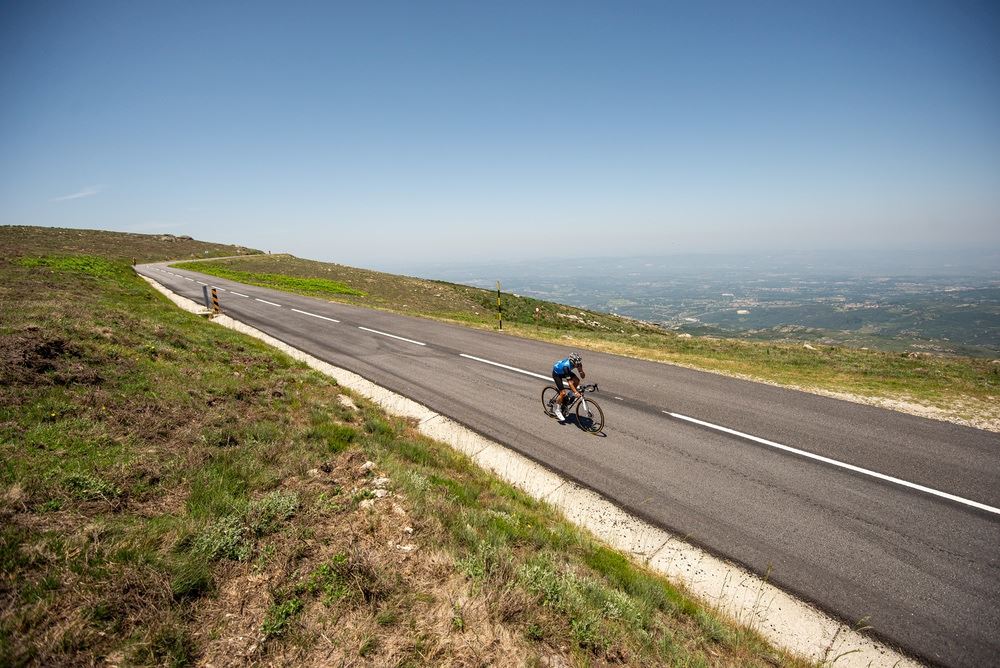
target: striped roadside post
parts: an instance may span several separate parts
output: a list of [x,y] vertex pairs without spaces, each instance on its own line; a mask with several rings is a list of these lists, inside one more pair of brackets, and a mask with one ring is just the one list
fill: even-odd
[[500,281],[497,281],[497,315],[499,326],[499,330],[502,331],[502,319],[501,296],[501,286]]
[[211,287],[211,292],[212,310],[213,314],[220,314],[221,310],[217,291],[215,287]]

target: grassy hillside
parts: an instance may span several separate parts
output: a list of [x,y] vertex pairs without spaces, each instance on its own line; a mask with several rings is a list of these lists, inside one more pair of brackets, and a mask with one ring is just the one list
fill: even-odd
[[[176,241],[94,233],[67,242],[66,231],[0,229],[0,571],[0,665],[372,664],[377,665],[625,665],[746,666],[803,665],[698,603],[663,579],[634,566],[562,520],[552,510],[478,470],[466,460],[267,346],[175,309],[129,269],[132,255],[151,260],[172,256]],[[185,246],[192,252],[227,252],[226,247]]]
[[189,237],[166,234],[137,234],[78,229],[23,226],[0,226],[0,255],[7,257],[53,255],[82,256],[89,255],[124,261],[147,262],[170,259],[223,257],[228,256],[258,254],[262,251],[235,245],[220,244],[198,241]]
[[[1000,363],[990,359],[858,349],[824,345],[806,346],[800,343],[758,342],[677,334],[643,322],[508,294],[503,294],[504,328],[507,332],[571,346],[678,364],[777,384],[833,394],[942,419],[948,419],[1000,431]],[[287,277],[281,289],[337,301],[446,320],[483,328],[496,328],[496,292],[471,287],[394,275],[280,255],[267,255],[182,264],[177,266],[268,287],[278,287],[275,276]],[[331,286],[329,290],[297,288],[295,281],[324,281]]]

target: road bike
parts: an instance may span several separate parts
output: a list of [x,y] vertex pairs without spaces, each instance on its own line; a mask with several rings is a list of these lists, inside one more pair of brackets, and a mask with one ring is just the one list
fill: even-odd
[[[579,392],[574,394],[571,389],[567,388],[562,408],[563,413],[568,419],[571,410],[575,409],[576,424],[585,431],[595,434],[600,433],[604,426],[604,414],[598,403],[593,398],[587,399],[584,394],[599,391],[597,383],[579,386]],[[555,417],[550,402],[554,402],[560,391],[554,386],[546,386],[542,392],[542,401],[543,411],[551,417]]]

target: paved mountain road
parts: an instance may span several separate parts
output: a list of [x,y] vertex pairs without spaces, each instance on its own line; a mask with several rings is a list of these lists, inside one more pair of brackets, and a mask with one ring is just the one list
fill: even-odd
[[[571,424],[560,425],[541,413],[539,397],[544,381],[530,374],[547,375],[552,363],[570,351],[550,344],[292,295],[158,265],[140,265],[136,270],[199,302],[204,282],[220,287],[224,312],[302,350],[420,402],[606,496],[628,510],[715,553],[742,564],[848,622],[866,621],[880,637],[927,661],[952,666],[1000,665],[1000,435],[813,395],[657,363],[583,351],[588,382],[597,381],[607,421],[604,437],[588,436]],[[670,415],[681,415],[958,497],[955,501]],[[506,369],[465,355],[523,370]]]

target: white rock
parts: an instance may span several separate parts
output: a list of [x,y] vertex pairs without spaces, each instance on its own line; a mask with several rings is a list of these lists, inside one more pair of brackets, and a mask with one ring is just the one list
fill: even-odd
[[375,468],[375,463],[371,461],[367,461],[359,467],[359,472],[364,475]]
[[379,488],[374,490],[373,489],[373,493],[376,498],[383,498],[389,494],[387,490]]
[[341,394],[337,396],[337,401],[342,405],[354,411],[358,411],[360,409],[358,407],[349,396]]
[[370,509],[374,507],[375,503],[375,499],[364,499],[359,503],[359,507],[365,509]]
[[372,483],[374,487],[379,488],[383,488],[388,486],[392,481],[387,477],[380,477],[375,479]]

